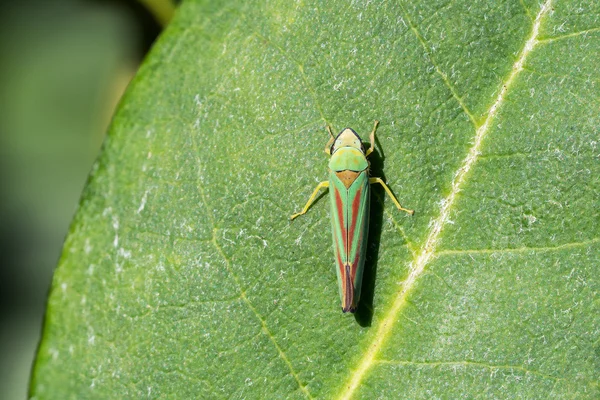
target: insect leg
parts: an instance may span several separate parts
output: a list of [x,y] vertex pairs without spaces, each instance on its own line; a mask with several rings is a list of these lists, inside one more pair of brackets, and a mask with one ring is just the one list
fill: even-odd
[[402,207],[387,185],[384,182],[381,178],[377,177],[373,177],[368,179],[370,184],[377,183],[381,184],[396,206],[399,210],[404,211],[412,215],[414,215],[414,210],[407,209]]
[[311,205],[314,201],[320,189],[324,187],[329,187],[329,181],[324,181],[319,183],[313,192],[308,201],[301,212],[293,214],[290,218],[292,220],[301,215],[305,214]]
[[330,138],[325,147],[324,151],[329,155],[331,155],[331,144],[332,146],[334,139],[335,141],[335,137],[333,134],[329,125],[327,125],[327,129],[330,135]]
[[369,149],[366,150],[365,156],[369,156],[374,150],[375,146],[375,133],[377,129],[379,122],[378,120],[375,120],[373,129],[369,136],[370,141],[370,145]]

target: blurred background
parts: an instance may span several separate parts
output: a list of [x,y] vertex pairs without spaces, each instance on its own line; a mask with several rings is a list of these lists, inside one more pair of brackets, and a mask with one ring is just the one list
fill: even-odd
[[46,298],[53,271],[60,255],[63,242],[91,166],[98,154],[112,115],[124,90],[159,33],[171,18],[174,8],[173,0],[21,0],[0,2],[0,399],[26,399],[30,371],[41,331]]

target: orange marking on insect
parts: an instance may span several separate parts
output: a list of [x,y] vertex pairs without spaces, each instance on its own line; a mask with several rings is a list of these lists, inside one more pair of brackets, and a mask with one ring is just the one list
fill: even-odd
[[344,185],[347,189],[349,188],[359,175],[361,173],[359,172],[349,170],[345,170],[343,171],[335,172],[336,175]]

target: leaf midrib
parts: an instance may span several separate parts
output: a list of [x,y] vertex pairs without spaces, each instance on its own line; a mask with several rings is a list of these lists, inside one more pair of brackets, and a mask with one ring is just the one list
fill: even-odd
[[[376,355],[380,352],[396,322],[398,316],[406,302],[408,295],[414,287],[416,282],[424,272],[426,266],[435,255],[439,237],[448,220],[449,216],[458,194],[466,181],[466,176],[478,159],[482,142],[491,127],[491,123],[504,103],[505,97],[515,79],[522,70],[527,57],[533,50],[538,43],[537,38],[542,19],[551,8],[551,0],[546,0],[537,15],[532,27],[531,32],[509,74],[505,80],[493,104],[489,107],[485,120],[476,130],[473,144],[454,176],[449,194],[443,201],[438,218],[434,220],[424,245],[420,250],[418,257],[411,262],[410,272],[390,309],[381,321],[372,342],[366,346],[366,352],[358,364],[357,368],[349,377],[347,384],[343,387],[339,398],[345,400],[351,398],[359,386],[366,373],[374,363]],[[436,71],[441,77],[470,119],[474,121],[471,114],[460,99],[441,70],[434,64]],[[411,22],[411,28],[424,48],[426,44],[416,29]]]

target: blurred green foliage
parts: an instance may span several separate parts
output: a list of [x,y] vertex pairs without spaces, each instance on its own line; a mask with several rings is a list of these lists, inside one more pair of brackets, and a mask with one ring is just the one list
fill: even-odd
[[89,170],[99,150],[114,107],[139,62],[139,48],[141,43],[140,24],[132,8],[113,2],[60,0],[50,2],[38,1],[14,2],[0,7],[0,205],[0,261],[0,399],[26,399],[29,374],[39,336],[48,284]]

